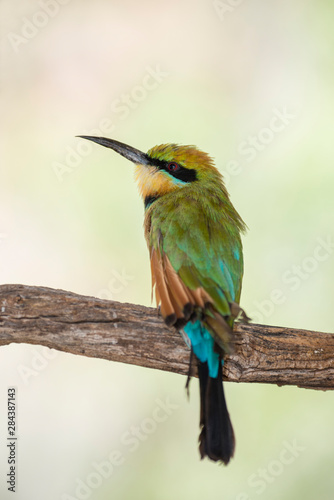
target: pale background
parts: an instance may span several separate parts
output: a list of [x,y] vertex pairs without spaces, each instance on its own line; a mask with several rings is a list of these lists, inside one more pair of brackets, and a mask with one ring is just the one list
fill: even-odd
[[[334,246],[321,250],[322,260],[313,257],[320,240],[334,239],[333,96],[334,7],[330,1],[231,1],[110,1],[46,0],[42,2],[2,0],[1,5],[1,101],[0,276],[0,282],[50,286],[84,294],[150,305],[150,281],[148,257],[142,230],[143,207],[133,180],[133,166],[115,153],[75,138],[75,134],[94,133],[99,126],[106,135],[144,150],[164,142],[194,144],[211,154],[225,176],[233,202],[250,229],[244,240],[245,268],[242,304],[251,317],[262,323],[333,332]],[[8,385],[18,387],[18,498],[23,500],[108,499],[215,499],[326,500],[334,497],[334,400],[333,393],[272,386],[226,384],[228,402],[237,438],[236,456],[227,468],[200,459],[197,448],[199,408],[197,381],[192,381],[190,402],[186,399],[184,377],[126,365],[51,352],[40,347],[11,345],[0,349],[0,498],[15,498],[6,489],[6,397]],[[157,406],[156,399],[167,400],[177,406],[133,451],[120,438],[134,426],[146,425]],[[125,461],[90,491],[75,491],[79,481],[96,478],[94,464],[104,462],[115,449],[122,453]],[[280,131],[267,129],[278,112],[287,114]],[[269,298],[273,290],[281,289],[282,303],[273,305]],[[294,456],[284,451],[288,443],[298,445]],[[156,82],[148,74],[158,68],[162,74]],[[248,143],[257,136],[257,150]],[[120,102],[130,95],[129,104]]]

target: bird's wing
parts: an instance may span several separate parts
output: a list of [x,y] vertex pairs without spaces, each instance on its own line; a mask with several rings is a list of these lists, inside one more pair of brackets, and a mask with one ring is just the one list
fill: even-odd
[[159,218],[159,227],[152,219],[151,234],[149,241],[151,261],[152,285],[155,290],[157,303],[167,324],[181,327],[188,321],[195,318],[201,317],[217,342],[226,350],[231,338],[231,328],[234,320],[242,310],[238,305],[240,296],[243,267],[241,241],[237,230],[229,232],[224,224],[218,220],[209,222],[203,213],[199,213],[194,222],[193,217],[183,214],[182,218],[165,217],[163,221]]

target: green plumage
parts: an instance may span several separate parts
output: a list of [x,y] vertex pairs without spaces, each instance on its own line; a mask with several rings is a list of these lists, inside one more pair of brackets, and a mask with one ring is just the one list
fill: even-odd
[[228,194],[221,184],[220,175],[214,172],[212,177],[217,177],[207,181],[205,185],[194,182],[181,189],[171,192],[157,199],[147,211],[146,216],[150,218],[150,230],[147,236],[148,244],[156,249],[162,236],[162,248],[168,257],[173,267],[186,286],[192,289],[202,287],[213,299],[218,312],[224,316],[230,316],[229,302],[239,302],[243,272],[242,245],[239,232],[244,230],[245,226],[229,200]]

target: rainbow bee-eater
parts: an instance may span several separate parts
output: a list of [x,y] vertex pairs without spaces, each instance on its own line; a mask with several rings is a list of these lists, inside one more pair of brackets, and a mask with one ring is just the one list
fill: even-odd
[[167,144],[156,146],[145,153],[118,141],[100,137],[78,136],[112,149],[135,164],[135,176],[145,207],[144,229],[150,257],[152,279],[157,305],[166,324],[179,330],[196,358],[200,385],[200,428],[199,447],[201,458],[206,457],[227,464],[234,454],[235,438],[225,400],[222,381],[222,365],[225,354],[232,352],[233,340],[233,322],[239,315],[248,318],[239,305],[243,272],[243,259],[240,233],[245,230],[245,224],[231,203],[221,175],[208,155],[195,147]]

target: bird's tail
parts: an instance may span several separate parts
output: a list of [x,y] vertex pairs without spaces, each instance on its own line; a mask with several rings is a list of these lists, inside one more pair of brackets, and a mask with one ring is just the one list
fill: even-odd
[[201,430],[199,440],[200,444],[199,447],[201,458],[207,456],[214,461],[222,461],[226,466],[234,454],[235,442],[233,429],[227,408],[224,393],[222,381],[222,365],[219,361],[218,375],[216,379],[209,376],[207,362],[202,362],[198,361],[198,371],[200,386],[200,402],[201,406],[200,417],[200,422]]

